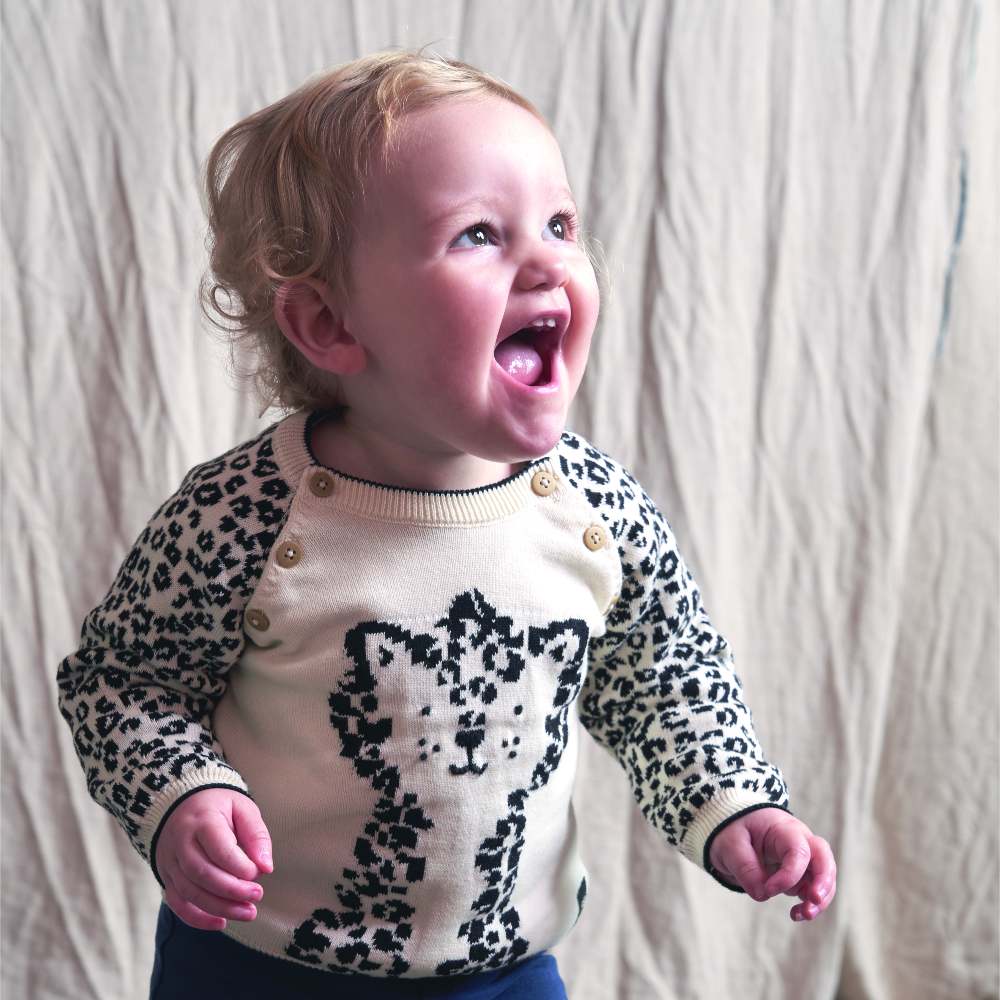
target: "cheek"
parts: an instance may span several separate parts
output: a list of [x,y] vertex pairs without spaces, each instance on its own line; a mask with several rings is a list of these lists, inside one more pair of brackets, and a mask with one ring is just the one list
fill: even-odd
[[589,353],[591,341],[599,310],[599,292],[594,272],[588,261],[577,263],[566,289],[572,311],[573,318],[569,336],[564,345],[564,357],[570,379],[570,394],[574,396],[582,380]]
[[567,295],[569,299],[578,339],[588,343],[595,327],[599,310],[599,291],[596,277],[590,262],[585,260],[576,264],[573,269],[570,282],[567,287]]
[[442,269],[427,288],[427,298],[434,303],[435,310],[455,324],[464,325],[470,335],[477,331],[482,335],[492,333],[495,337],[506,307],[510,284],[506,276],[493,267],[486,253],[480,261],[457,259],[454,265]]

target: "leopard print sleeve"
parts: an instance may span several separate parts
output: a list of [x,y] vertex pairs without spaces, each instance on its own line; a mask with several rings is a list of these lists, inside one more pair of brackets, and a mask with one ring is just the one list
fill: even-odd
[[734,888],[716,875],[706,860],[711,837],[726,823],[751,810],[767,806],[787,808],[787,790],[780,771],[766,761],[756,737],[729,646],[710,621],[694,579],[679,552],[671,528],[639,483],[613,459],[575,435],[565,434],[562,451],[563,473],[604,519],[621,561],[623,578],[622,592],[606,613],[606,632],[590,642],[588,673],[579,700],[580,723],[622,764],[643,815],[691,860],[707,869],[721,884]]
[[254,440],[190,471],[177,492],[158,509],[125,559],[105,599],[84,619],[80,647],[60,663],[57,676],[60,711],[69,725],[91,796],[117,819],[142,857],[153,864],[155,835],[172,807],[190,792],[214,785],[248,791],[243,778],[227,763],[211,729],[211,713],[227,687],[227,674],[243,650],[243,609],[260,575],[290,501],[290,491],[273,459],[270,429]]

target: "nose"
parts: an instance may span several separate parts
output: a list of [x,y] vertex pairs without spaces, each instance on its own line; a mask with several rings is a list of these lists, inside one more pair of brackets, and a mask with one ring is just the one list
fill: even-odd
[[568,281],[568,267],[559,248],[542,245],[527,253],[517,275],[517,286],[523,290],[528,290],[563,287]]

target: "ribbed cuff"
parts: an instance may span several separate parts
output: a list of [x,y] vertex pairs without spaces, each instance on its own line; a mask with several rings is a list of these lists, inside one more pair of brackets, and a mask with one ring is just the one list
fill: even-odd
[[745,893],[743,888],[724,879],[711,863],[710,858],[711,847],[716,835],[732,822],[747,814],[763,808],[776,808],[793,815],[787,807],[769,802],[749,806],[730,816],[714,829],[705,842],[702,859],[702,865],[707,873],[713,877],[720,884],[734,892]]
[[763,798],[757,793],[736,789],[727,789],[717,793],[702,807],[681,844],[681,851],[684,856],[703,869],[722,885],[734,891],[743,893],[743,889],[725,880],[710,864],[709,853],[714,837],[729,823],[750,812],[764,808],[777,808],[789,813],[787,806]]
[[247,786],[236,771],[223,765],[215,765],[191,771],[179,781],[171,785],[161,793],[146,816],[140,836],[141,844],[147,848],[147,856],[155,878],[163,886],[156,867],[155,854],[160,833],[166,820],[180,802],[196,792],[212,787],[229,788],[251,797]]

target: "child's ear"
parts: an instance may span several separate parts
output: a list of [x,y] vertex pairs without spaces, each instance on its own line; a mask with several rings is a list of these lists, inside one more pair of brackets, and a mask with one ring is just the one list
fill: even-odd
[[362,371],[367,363],[363,345],[347,331],[331,290],[327,284],[317,279],[307,278],[281,284],[274,296],[274,318],[285,337],[317,367],[338,375],[351,375]]

